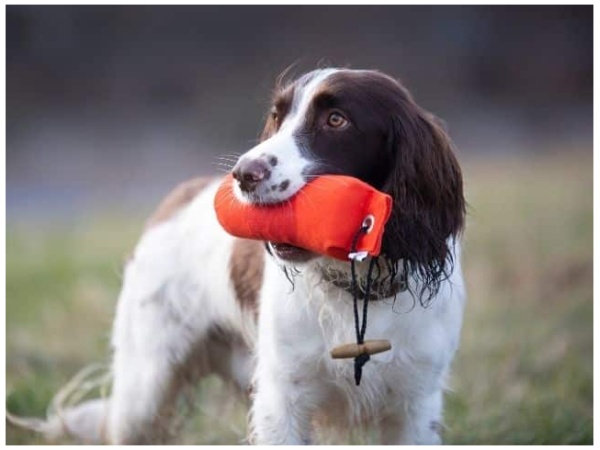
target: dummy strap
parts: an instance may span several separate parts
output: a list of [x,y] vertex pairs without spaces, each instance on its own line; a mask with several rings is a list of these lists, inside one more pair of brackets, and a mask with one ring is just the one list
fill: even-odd
[[364,340],[366,332],[368,307],[373,281],[373,270],[378,261],[378,257],[372,257],[369,264],[366,282],[363,308],[362,313],[362,322],[359,312],[358,304],[359,296],[359,285],[356,273],[356,261],[362,261],[368,256],[368,252],[364,251],[357,252],[357,247],[358,241],[361,236],[370,232],[374,224],[374,220],[373,216],[369,215],[365,219],[360,227],[354,236],[351,247],[351,251],[348,255],[351,265],[351,292],[353,299],[353,307],[356,337],[356,344],[345,344],[337,347],[331,350],[331,355],[333,359],[348,358],[354,358],[354,375],[356,386],[360,385],[363,367],[370,359],[370,355],[386,351],[391,349],[391,343],[387,340],[374,340],[366,341]]
[[[362,315],[362,325],[360,320],[358,306],[358,299],[359,295],[355,264],[357,259],[362,255],[357,256],[356,249],[358,240],[362,234],[366,234],[369,230],[369,224],[363,223],[353,238],[351,250],[351,255],[355,255],[351,259],[351,269],[353,300],[353,307],[357,345],[361,348],[364,343],[364,339],[366,332],[368,307],[372,282],[372,273],[377,261],[378,257],[372,257],[369,264],[365,289],[364,301]],[[370,356],[366,351],[357,355],[354,359],[354,372],[355,382],[358,387],[362,377],[362,367],[370,360]]]

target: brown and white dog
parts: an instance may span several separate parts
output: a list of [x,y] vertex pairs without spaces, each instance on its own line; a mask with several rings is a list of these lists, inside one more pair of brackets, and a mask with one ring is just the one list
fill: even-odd
[[[109,398],[85,402],[46,422],[46,432],[59,426],[82,440],[118,443],[148,443],[164,439],[177,397],[185,385],[214,372],[251,394],[250,441],[261,444],[310,444],[316,416],[343,427],[366,421],[380,426],[382,444],[433,444],[441,442],[442,404],[446,377],[459,341],[465,295],[460,263],[460,237],[465,213],[461,173],[447,136],[431,114],[418,107],[402,84],[379,72],[341,69],[317,69],[278,89],[259,145],[242,155],[233,169],[236,196],[247,202],[272,203],[285,201],[319,174],[344,174],[358,178],[393,196],[394,208],[384,234],[381,265],[369,311],[367,337],[388,339],[393,350],[373,356],[364,369],[362,383],[355,386],[353,360],[332,360],[328,351],[355,339],[349,264],[288,245],[241,240],[229,236],[218,225],[212,203],[219,180],[195,180],[182,184],[164,201],[150,221],[127,266],[113,329],[112,393]],[[358,276],[364,278],[369,260],[357,264]]]

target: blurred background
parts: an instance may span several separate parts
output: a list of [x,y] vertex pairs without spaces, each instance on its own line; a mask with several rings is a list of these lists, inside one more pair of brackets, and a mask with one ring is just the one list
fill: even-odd
[[[256,143],[276,77],[291,64],[294,75],[326,65],[379,69],[403,81],[419,104],[443,119],[458,148],[470,210],[465,240],[464,261],[470,300],[464,325],[463,341],[447,398],[445,441],[457,444],[592,443],[592,151],[593,25],[591,6],[6,6],[7,367],[7,408],[15,413],[40,416],[53,395],[81,366],[108,359],[108,339],[124,256],[134,247],[145,217],[174,184],[191,176],[221,172],[218,156],[244,153]],[[244,436],[245,403],[228,401],[229,393],[217,380],[207,380],[197,389],[198,404],[178,443],[236,443]],[[7,443],[41,443],[38,436],[8,427]],[[352,437],[357,442],[369,442],[369,435]]]

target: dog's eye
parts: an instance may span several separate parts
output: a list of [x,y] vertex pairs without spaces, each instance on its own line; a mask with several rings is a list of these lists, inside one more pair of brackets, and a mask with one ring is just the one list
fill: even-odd
[[327,125],[330,127],[335,128],[339,128],[347,124],[347,119],[342,115],[338,112],[332,112],[328,117],[327,121]]
[[276,107],[275,106],[271,108],[270,115],[272,119],[275,123],[278,123],[279,119],[279,114]]

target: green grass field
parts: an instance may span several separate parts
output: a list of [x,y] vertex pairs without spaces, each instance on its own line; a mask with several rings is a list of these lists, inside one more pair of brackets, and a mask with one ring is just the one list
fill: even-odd
[[[463,256],[469,296],[463,332],[463,342],[455,362],[451,381],[452,391],[447,394],[445,442],[453,444],[591,444],[593,440],[593,415],[592,194],[592,159],[578,154],[570,161],[564,157],[531,158],[508,161],[463,161],[466,190],[470,207]],[[134,244],[144,222],[142,217],[117,218],[103,215],[67,227],[29,228],[7,225],[6,311],[7,324],[7,407],[13,414],[42,416],[53,394],[81,368],[95,361],[107,361],[111,320],[119,287],[123,260]],[[244,436],[246,413],[244,402],[229,400],[234,397],[215,379],[207,379],[196,391],[196,409],[183,429],[178,443],[216,444],[237,443]],[[7,425],[7,444],[42,444],[39,436]],[[366,442],[356,432],[352,442]]]

